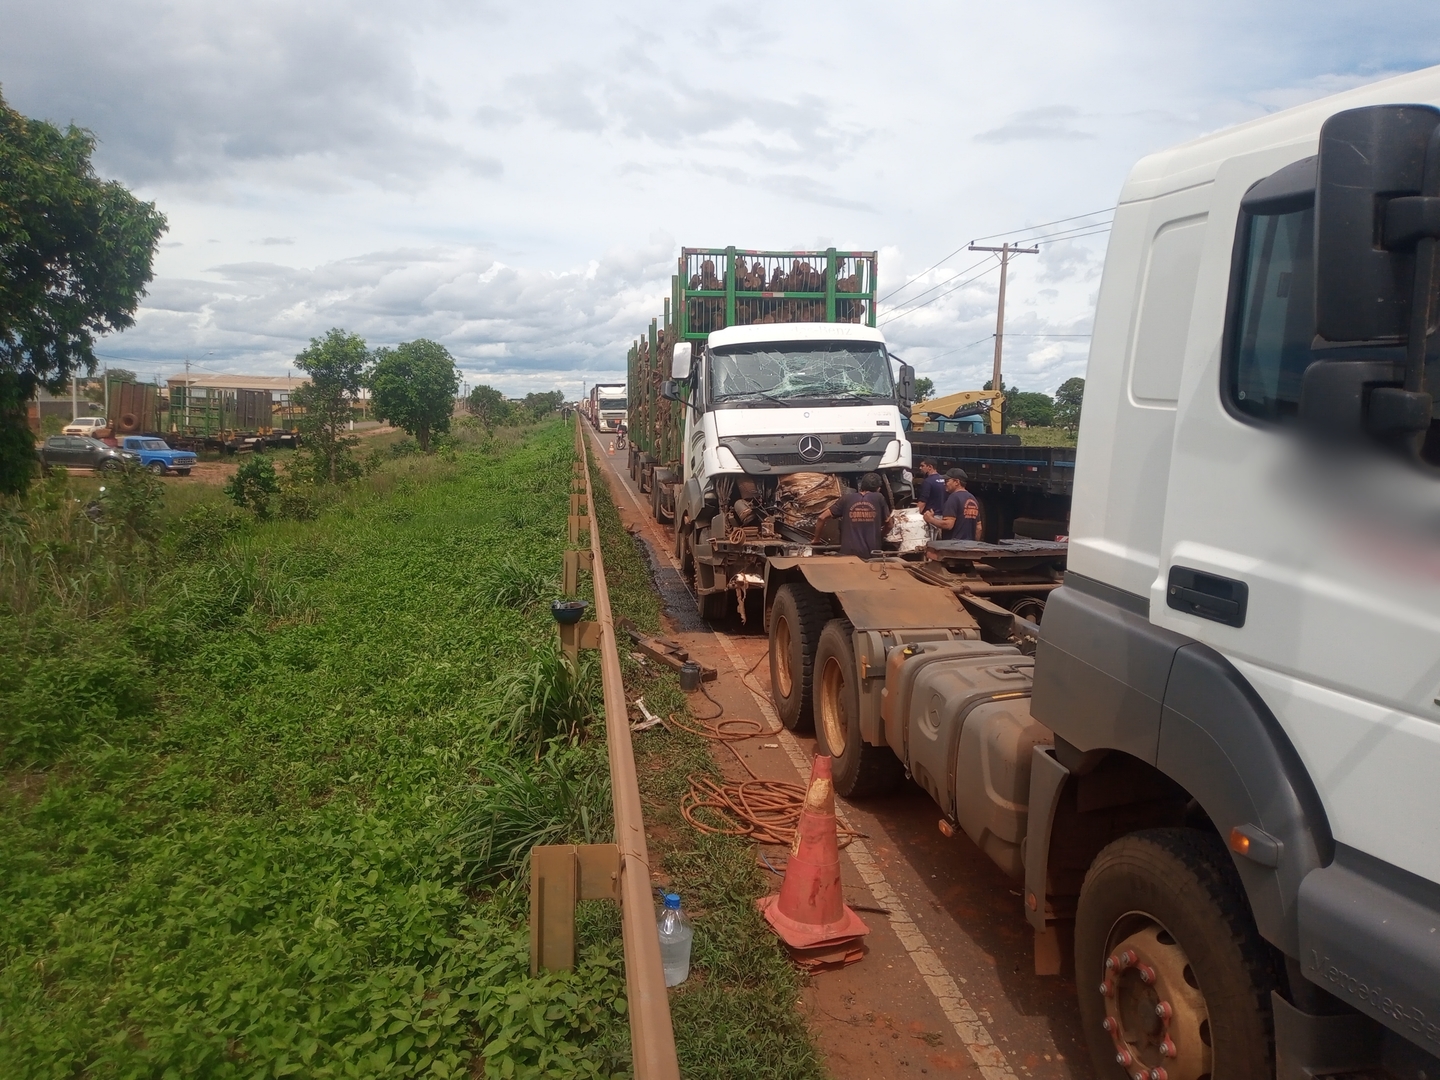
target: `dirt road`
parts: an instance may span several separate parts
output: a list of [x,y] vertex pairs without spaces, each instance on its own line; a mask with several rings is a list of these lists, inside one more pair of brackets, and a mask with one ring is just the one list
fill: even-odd
[[[1022,915],[1019,889],[962,835],[948,839],[938,831],[939,808],[909,781],[895,795],[853,804],[839,799],[838,814],[866,837],[848,847],[841,866],[850,903],[885,910],[860,912],[870,929],[866,958],[850,967],[813,976],[800,1003],[810,1019],[832,1072],[841,1080],[866,1080],[909,1076],[1010,1078],[1089,1078],[1092,1074],[1080,1033],[1073,978],[1034,976],[1030,928]],[[670,553],[671,535],[649,517],[648,504],[628,476],[624,451],[609,453],[614,439],[590,432],[624,522],[649,548],[658,586],[666,602],[667,629],[697,659],[721,672],[710,690],[729,716],[764,720],[772,733],[732,745],[759,777],[790,780],[807,778],[814,739],[782,731],[769,702],[767,641],[760,626],[742,627],[736,618],[714,627],[699,620]],[[745,777],[729,750],[717,747],[716,759],[730,777]],[[760,849],[773,864],[784,861],[784,849]]]

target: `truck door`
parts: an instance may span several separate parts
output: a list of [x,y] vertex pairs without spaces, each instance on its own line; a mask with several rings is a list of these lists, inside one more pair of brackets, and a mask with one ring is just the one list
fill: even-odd
[[1440,518],[1440,481],[1395,459],[1319,447],[1296,436],[1301,374],[1314,356],[1313,203],[1298,172],[1292,187],[1251,185],[1287,165],[1295,150],[1274,149],[1229,161],[1219,172],[1185,353],[1158,571],[1150,588],[1150,620],[1210,645],[1230,660],[1275,714],[1316,785],[1336,840],[1433,881],[1440,881],[1440,710],[1440,550],[1432,522]]

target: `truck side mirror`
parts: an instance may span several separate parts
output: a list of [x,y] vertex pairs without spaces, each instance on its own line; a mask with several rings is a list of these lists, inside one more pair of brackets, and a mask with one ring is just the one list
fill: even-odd
[[664,399],[681,403],[685,403],[685,399],[681,392],[683,384],[675,379],[667,379],[662,382],[660,392],[660,396]]
[[1305,371],[1300,409],[1302,421],[1312,427],[1361,431],[1415,450],[1417,436],[1430,427],[1434,404],[1425,384],[1427,341],[1432,334],[1440,273],[1435,264],[1440,228],[1440,109],[1421,105],[1386,105],[1348,110],[1331,116],[1321,128],[1316,187],[1315,232],[1315,314],[1317,335],[1328,343],[1407,347],[1404,364],[1374,359],[1317,360]]
[[689,378],[692,359],[693,344],[688,341],[674,343],[673,349],[670,374],[672,380],[684,381]]
[[902,412],[907,412],[915,402],[915,371],[913,367],[901,361],[899,365],[899,370],[897,384],[897,401]]

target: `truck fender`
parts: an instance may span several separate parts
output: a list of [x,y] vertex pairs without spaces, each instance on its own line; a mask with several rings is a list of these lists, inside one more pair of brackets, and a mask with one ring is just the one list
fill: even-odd
[[[1032,711],[1037,718],[1080,752],[1124,751],[1180,786],[1199,805],[1224,841],[1237,829],[1255,834],[1250,855],[1233,854],[1260,935],[1291,956],[1299,956],[1298,893],[1305,874],[1330,862],[1334,847],[1325,810],[1298,753],[1268,707],[1237,669],[1212,648],[1149,623],[1147,601],[1070,572],[1065,587],[1051,594],[1038,648]],[[1054,808],[1031,804],[1032,824],[1026,847],[1027,888],[1045,883],[1044,868],[1049,865],[1049,836],[1038,831],[1040,821],[1054,820]],[[1059,799],[1062,782],[1052,791],[1041,787],[1061,763],[1053,760],[1032,774],[1032,797]]]
[[704,507],[704,500],[703,493],[698,480],[692,477],[684,483],[677,500],[676,511],[676,521],[687,520],[693,523],[700,517]]
[[1334,845],[1324,807],[1298,754],[1273,714],[1239,671],[1211,647],[1196,642],[1178,649],[1166,688],[1156,766],[1195,797],[1225,841],[1234,829],[1259,832],[1248,856],[1234,856],[1260,934],[1290,956],[1299,956],[1298,901],[1301,882],[1307,874],[1333,860]]

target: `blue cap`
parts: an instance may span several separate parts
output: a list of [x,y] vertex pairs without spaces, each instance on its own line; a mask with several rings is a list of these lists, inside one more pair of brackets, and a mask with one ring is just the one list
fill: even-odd
[[681,905],[681,899],[678,893],[668,893],[663,895],[664,906],[668,909],[675,910],[679,910]]

